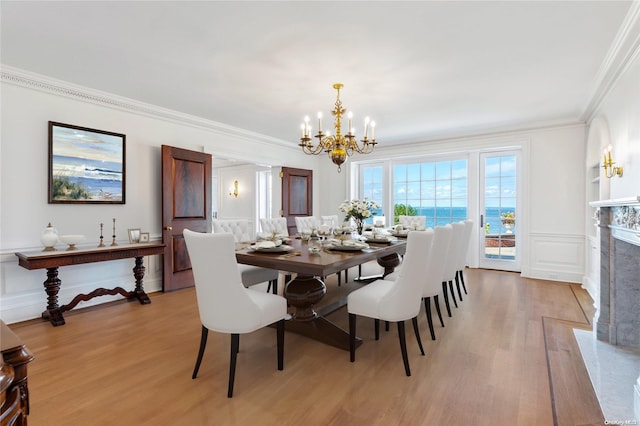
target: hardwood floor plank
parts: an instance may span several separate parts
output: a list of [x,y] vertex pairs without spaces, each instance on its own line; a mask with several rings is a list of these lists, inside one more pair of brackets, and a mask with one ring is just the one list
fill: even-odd
[[[241,337],[234,396],[231,400],[226,397],[230,343],[228,335],[211,332],[197,380],[190,379],[200,339],[200,326],[194,289],[151,294],[151,305],[122,302],[67,313],[65,326],[52,328],[48,322],[34,321],[10,325],[37,358],[28,366],[31,407],[29,422],[31,426],[132,424],[139,425],[463,425],[554,425],[601,423],[603,419],[570,328],[578,326],[589,328],[589,295],[577,285],[520,278],[519,274],[495,271],[466,270],[465,281],[469,292],[450,318],[445,316],[445,327],[434,321],[437,340],[430,340],[424,310],[418,318],[426,356],[421,356],[412,332],[407,334],[407,345],[412,377],[405,376],[395,326],[374,341],[373,322],[358,318],[358,334],[365,341],[356,354],[356,363],[349,362],[349,353],[288,332],[285,337],[285,370],[277,371],[275,330],[269,327]],[[349,286],[338,287],[334,276],[327,278],[328,303],[344,295]],[[345,330],[349,324],[345,307],[327,316]]]

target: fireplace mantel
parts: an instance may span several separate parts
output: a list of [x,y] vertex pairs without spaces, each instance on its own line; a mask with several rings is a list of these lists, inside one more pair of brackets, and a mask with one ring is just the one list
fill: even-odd
[[590,202],[589,205],[593,207],[604,207],[627,206],[640,206],[640,195],[636,195],[638,196],[620,198],[616,199],[602,200]]

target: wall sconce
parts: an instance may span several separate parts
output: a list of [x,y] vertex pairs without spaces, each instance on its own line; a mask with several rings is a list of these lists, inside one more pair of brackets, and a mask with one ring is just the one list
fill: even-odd
[[238,182],[239,181],[235,180],[232,187],[230,193],[229,191],[229,196],[237,198],[239,194],[238,189]]
[[603,167],[606,178],[611,178],[614,176],[623,177],[623,167],[616,167],[611,154],[612,150],[612,146],[608,144],[608,147],[604,149]]

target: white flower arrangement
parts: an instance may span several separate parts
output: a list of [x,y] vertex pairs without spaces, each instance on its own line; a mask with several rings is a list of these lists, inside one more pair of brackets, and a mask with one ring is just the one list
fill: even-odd
[[365,198],[362,200],[346,200],[339,206],[339,210],[346,213],[345,220],[346,221],[353,219],[361,233],[364,220],[372,216],[372,210],[380,208],[380,206],[375,202]]

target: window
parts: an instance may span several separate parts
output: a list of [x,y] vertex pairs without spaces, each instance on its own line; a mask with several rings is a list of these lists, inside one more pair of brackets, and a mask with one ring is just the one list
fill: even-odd
[[393,166],[393,190],[392,199],[394,223],[398,223],[398,215],[426,216],[426,227],[441,226],[467,218],[467,159],[452,159],[454,160],[430,161],[411,163],[398,163]]
[[[384,214],[384,181],[383,183],[384,170],[382,165],[363,165],[360,169],[360,199],[366,198],[377,203],[381,207],[373,211],[374,216],[380,216]],[[364,223],[373,223],[373,218],[369,218]]]

